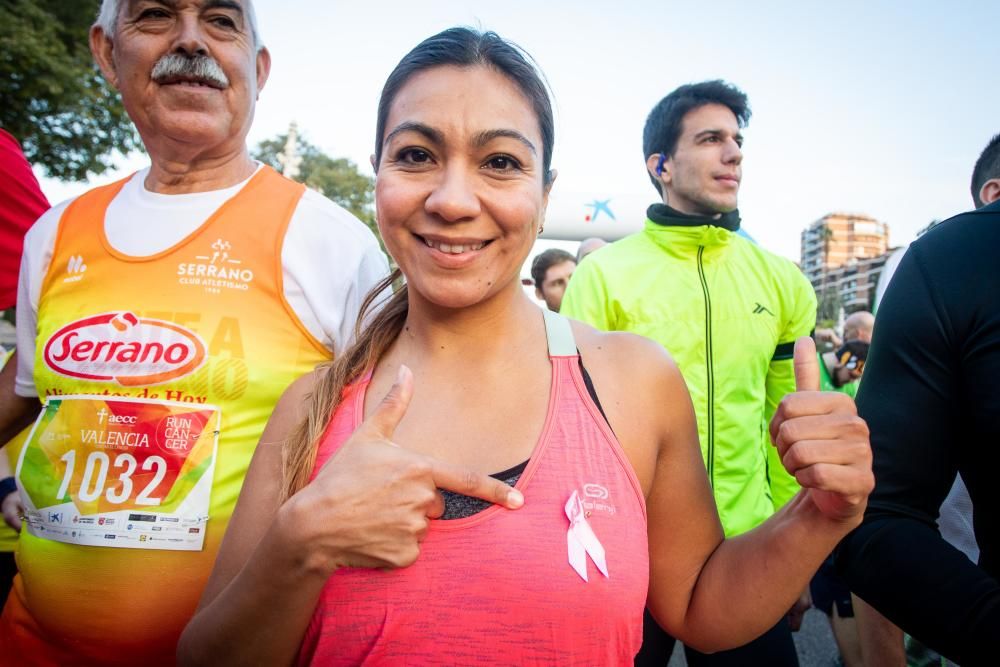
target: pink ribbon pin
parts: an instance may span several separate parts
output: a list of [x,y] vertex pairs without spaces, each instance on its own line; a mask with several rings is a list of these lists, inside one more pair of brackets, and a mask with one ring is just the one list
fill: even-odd
[[598,569],[605,577],[609,577],[606,561],[605,551],[586,519],[584,507],[578,493],[575,489],[565,505],[565,512],[570,524],[567,534],[569,563],[584,581],[588,581],[586,558],[588,553]]

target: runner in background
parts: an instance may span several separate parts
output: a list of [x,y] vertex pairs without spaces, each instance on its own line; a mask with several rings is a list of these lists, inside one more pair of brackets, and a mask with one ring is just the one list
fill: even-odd
[[102,73],[118,90],[147,150],[151,166],[121,181],[92,190],[47,212],[32,228],[25,241],[18,291],[16,376],[5,369],[0,384],[0,429],[38,413],[39,397],[49,401],[17,463],[18,484],[26,515],[17,549],[18,574],[0,620],[3,661],[21,665],[172,665],[177,638],[193,611],[211,569],[260,433],[281,392],[297,377],[338,353],[350,342],[363,295],[387,273],[387,264],[372,233],[342,208],[250,159],[245,141],[270,65],[249,0],[154,3],[105,0],[91,34],[91,48]]
[[[861,667],[863,663],[858,624],[851,592],[843,578],[837,573],[831,556],[824,561],[810,583],[812,605],[828,618],[844,667]],[[819,354],[820,388],[826,391],[837,391],[854,398],[861,379],[874,324],[874,316],[866,311],[856,311],[845,319],[843,329],[843,338],[835,337],[835,351]]]
[[[867,664],[891,667],[923,667],[931,665],[953,665],[957,664],[923,645],[920,641],[908,635],[869,604],[854,596],[863,653]],[[967,488],[960,474],[955,477],[952,487],[941,506],[937,523],[942,538],[961,552],[973,563],[979,562],[980,551],[976,539],[973,520],[973,505]],[[995,201],[1000,195],[1000,134],[992,139],[983,151],[974,168],[971,187],[974,204],[980,208]],[[900,250],[894,261],[883,269],[876,298],[876,309],[905,251]]]
[[[659,342],[677,361],[693,400],[704,461],[727,537],[755,529],[799,491],[767,439],[767,424],[782,397],[794,390],[792,347],[796,338],[809,335],[816,323],[816,297],[810,283],[794,263],[770,253],[739,234],[738,195],[742,176],[743,130],[751,117],[747,95],[734,86],[720,80],[682,86],[662,99],[649,114],[643,133],[643,154],[649,176],[661,200],[648,208],[645,229],[601,249],[580,264],[565,295],[562,313],[603,330],[635,332]],[[688,649],[686,658],[691,665],[747,664],[796,665],[797,657],[791,633],[808,607],[808,589],[803,591],[791,614],[749,646],[709,657]],[[647,614],[644,645],[636,664],[659,667],[667,663],[674,643]]]
[[856,395],[858,384],[861,378],[874,324],[874,316],[866,311],[858,311],[848,316],[844,323],[843,338],[836,337],[833,351],[820,354],[821,388],[826,391],[839,391],[852,397]]
[[609,244],[603,239],[596,237],[590,237],[580,242],[577,250],[576,259],[576,263],[578,264],[588,255],[602,247],[603,247]]
[[531,268],[531,273],[535,286],[536,297],[544,302],[548,309],[555,312],[559,312],[566,287],[576,267],[577,262],[571,254],[563,250],[553,248],[543,252],[534,258]]
[[[995,664],[1000,647],[1000,501],[994,473],[1000,463],[996,442],[1000,439],[996,416],[1000,411],[1000,397],[995,380],[1000,369],[1000,289],[995,250],[1000,243],[1000,134],[991,140],[977,162],[972,176],[972,195],[979,208],[939,224],[908,247],[879,306],[871,357],[858,396],[859,411],[870,419],[877,485],[864,521],[838,548],[837,563],[855,594],[922,643],[961,665]],[[981,550],[977,564],[944,540],[937,527],[938,512],[959,473],[972,499],[976,540]],[[876,657],[880,664],[896,664],[897,659]]]

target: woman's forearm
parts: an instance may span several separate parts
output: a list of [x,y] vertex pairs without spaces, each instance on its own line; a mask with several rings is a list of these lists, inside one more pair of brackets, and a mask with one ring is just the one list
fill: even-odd
[[284,665],[293,663],[323,586],[329,575],[302,558],[296,557],[278,519],[263,538],[246,564],[218,596],[198,611],[185,630],[178,645],[178,663],[182,665],[240,665],[251,664]]
[[821,564],[840,540],[856,524],[838,522],[825,517],[807,497],[808,491],[802,491],[768,521],[747,533],[724,541],[713,553],[702,570],[694,587],[684,625],[691,633],[679,638],[696,649],[710,651],[740,646],[754,639],[772,627],[788,612]]

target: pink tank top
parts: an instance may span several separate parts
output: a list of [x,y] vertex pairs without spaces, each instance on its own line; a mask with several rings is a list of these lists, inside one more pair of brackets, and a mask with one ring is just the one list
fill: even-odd
[[[326,583],[302,642],[299,665],[462,665],[485,664],[538,665],[631,665],[642,641],[642,616],[648,588],[648,548],[644,496],[626,455],[585,388],[568,319],[545,310],[552,378],[546,424],[517,486],[525,496],[525,506],[513,512],[496,505],[463,519],[432,521],[417,561],[409,567],[392,571],[346,568],[335,572]],[[361,423],[367,379],[349,386],[319,447],[314,475]]]

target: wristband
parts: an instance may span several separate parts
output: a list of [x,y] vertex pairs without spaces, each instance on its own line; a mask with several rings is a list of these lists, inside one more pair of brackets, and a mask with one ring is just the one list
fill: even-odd
[[0,479],[0,502],[5,499],[9,494],[17,491],[17,485],[14,477],[12,476]]

